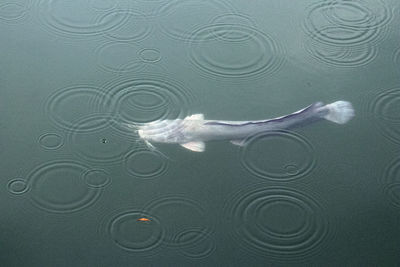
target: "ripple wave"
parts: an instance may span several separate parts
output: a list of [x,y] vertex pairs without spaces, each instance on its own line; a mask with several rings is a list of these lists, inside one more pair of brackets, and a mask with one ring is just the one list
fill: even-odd
[[[144,256],[153,256],[158,253],[164,239],[165,231],[161,222],[158,218],[147,212],[130,209],[125,209],[107,216],[101,223],[99,229],[99,235],[106,235],[107,239],[111,241],[114,246],[126,252],[137,254]],[[141,218],[145,218],[149,221],[140,221]]]
[[302,177],[311,172],[316,164],[316,160],[313,145],[302,136],[296,133],[287,131],[275,131],[260,134],[250,138],[247,145],[241,148],[240,153],[240,158],[242,166],[251,173],[261,178],[279,181],[286,181]]
[[[144,209],[150,213],[155,215],[162,222],[165,232],[164,242],[169,246],[178,247],[186,247],[195,246],[212,235],[211,226],[205,211],[199,203],[191,199],[181,196],[170,195],[172,196],[166,196],[153,200],[144,206]],[[188,231],[194,230],[193,228],[202,230],[185,234]]]
[[172,0],[161,6],[157,13],[159,17],[158,20],[159,26],[166,35],[175,39],[182,40],[189,40],[192,32],[198,28],[207,25],[209,21],[219,15],[235,13],[233,7],[230,2],[223,0],[206,0],[202,1],[190,0],[183,1],[177,0]]
[[385,169],[383,175],[380,177],[379,182],[382,186],[384,195],[389,199],[390,203],[397,207],[400,207],[400,158],[397,157],[391,161]]
[[65,37],[77,37],[79,38],[89,36],[98,35],[106,32],[113,31],[128,21],[129,16],[129,12],[115,12],[112,10],[104,10],[100,12],[96,8],[91,1],[79,1],[75,0],[71,1],[53,0],[39,0],[36,5],[38,17],[44,26],[52,33]]
[[396,143],[400,143],[400,114],[400,88],[393,88],[386,90],[382,91],[375,95],[370,102],[368,108],[377,127],[382,133],[386,137],[391,141]]
[[268,184],[261,184],[237,192],[227,203],[226,211],[228,221],[227,225],[237,243],[250,252],[270,256],[279,260],[303,260],[324,250],[322,245],[326,240],[330,229],[324,208],[319,201],[310,195],[297,190],[283,187],[272,186]]
[[63,213],[75,212],[86,208],[94,203],[100,196],[101,190],[89,187],[81,176],[91,168],[74,161],[62,160],[64,161],[54,161],[43,164],[35,168],[28,176],[27,182],[30,189],[28,192],[34,205],[48,212]]
[[110,82],[104,86],[104,91],[108,96],[102,99],[105,101],[99,106],[107,106],[115,117],[116,121],[130,124],[145,123],[160,119],[170,119],[183,118],[189,114],[189,110],[194,99],[194,97],[188,87],[169,78],[151,75],[143,73],[139,73],[136,78],[128,78],[118,79]]
[[168,162],[164,156],[159,152],[155,150],[153,151],[144,148],[140,148],[132,151],[128,153],[125,157],[124,162],[125,168],[127,172],[135,177],[144,178],[148,179],[149,178],[153,178],[158,177],[162,175],[167,171],[168,167]]
[[225,77],[253,77],[257,75],[275,73],[282,65],[285,53],[283,49],[275,39],[259,30],[238,24],[214,24],[196,30],[191,36],[189,40],[189,54],[192,64],[207,74]]
[[[63,88],[54,92],[46,99],[45,106],[45,113],[54,124],[60,128],[67,130],[74,130],[74,124],[79,120],[89,115],[107,111],[106,106],[99,106],[99,103],[105,102],[106,94],[98,87],[90,85],[74,85],[74,86]],[[88,130],[97,129],[103,127],[104,123],[103,121],[100,125],[91,124]]]

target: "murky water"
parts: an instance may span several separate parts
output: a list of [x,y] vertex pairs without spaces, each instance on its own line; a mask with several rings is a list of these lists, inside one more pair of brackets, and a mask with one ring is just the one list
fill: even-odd
[[[399,265],[400,173],[399,143],[400,137],[400,2],[393,0],[319,0],[312,1],[162,0],[113,1],[106,0],[5,0],[0,5],[0,110],[0,152],[1,266],[395,266]],[[200,113],[210,120],[258,120],[285,115],[318,101],[330,103],[339,100],[351,101],[357,115],[345,125],[322,121],[302,128],[262,133],[249,138],[246,146],[236,146],[227,141],[207,142],[205,152],[195,153],[176,144],[154,144],[156,150],[146,145],[129,125],[138,125],[156,120],[174,119]]]

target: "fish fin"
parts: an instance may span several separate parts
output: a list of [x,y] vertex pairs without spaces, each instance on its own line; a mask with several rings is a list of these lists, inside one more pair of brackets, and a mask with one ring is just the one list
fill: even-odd
[[194,114],[190,116],[187,116],[183,121],[183,125],[186,130],[191,131],[196,131],[196,130],[199,126],[203,125],[204,121],[204,115],[202,114]]
[[328,113],[323,117],[328,120],[339,124],[343,124],[347,122],[352,118],[353,118],[355,114],[354,109],[351,103],[346,101],[336,101],[336,102],[329,104],[328,104],[324,107],[328,109]]
[[229,141],[234,145],[241,146],[245,146],[246,144],[246,139],[237,139]]
[[144,142],[147,147],[150,151],[156,151],[154,152],[158,153],[165,158],[169,160],[171,160],[170,158],[163,153],[148,141],[146,140],[144,140]]
[[190,151],[200,152],[204,152],[205,150],[205,143],[200,141],[196,142],[192,142],[181,144],[180,145],[187,149],[192,150]]
[[188,116],[184,119],[187,120],[204,120],[204,114],[194,114],[192,115]]

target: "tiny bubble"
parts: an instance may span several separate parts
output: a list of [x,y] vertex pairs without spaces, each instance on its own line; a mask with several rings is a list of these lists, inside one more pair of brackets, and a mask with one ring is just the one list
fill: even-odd
[[101,141],[103,144],[108,143],[108,140],[105,138],[104,137]]

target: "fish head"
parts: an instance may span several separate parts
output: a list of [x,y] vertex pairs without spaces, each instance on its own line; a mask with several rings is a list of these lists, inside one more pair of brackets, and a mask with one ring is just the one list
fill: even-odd
[[146,141],[152,142],[165,143],[179,143],[184,140],[183,131],[183,124],[181,118],[176,120],[161,120],[155,121],[148,123],[146,123],[138,127],[138,134],[140,138]]

